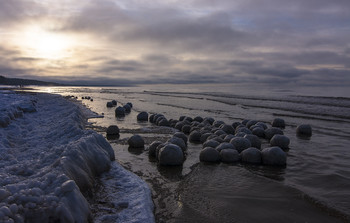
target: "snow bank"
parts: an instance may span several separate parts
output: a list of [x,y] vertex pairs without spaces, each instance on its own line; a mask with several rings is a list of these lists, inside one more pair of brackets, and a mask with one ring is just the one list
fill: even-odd
[[[91,221],[91,214],[89,204],[81,193],[92,188],[95,176],[110,169],[112,160],[114,160],[114,151],[106,140],[100,135],[90,130],[83,129],[86,119],[80,107],[56,95],[40,94],[35,95],[21,94],[16,94],[5,92],[0,93],[0,207],[0,222],[86,222]],[[120,168],[115,174],[123,173]],[[141,182],[135,182],[141,186]]]
[[15,119],[23,116],[23,112],[34,112],[36,111],[35,106],[36,101],[35,98],[31,97],[26,97],[19,95],[18,96],[9,91],[2,91],[5,93],[1,94],[0,101],[0,127],[7,127],[10,123],[11,121]]

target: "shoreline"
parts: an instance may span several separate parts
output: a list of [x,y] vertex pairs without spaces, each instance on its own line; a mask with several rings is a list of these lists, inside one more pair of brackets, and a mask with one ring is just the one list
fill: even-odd
[[[247,222],[269,222],[258,218],[267,215],[271,219],[277,216],[290,215],[301,221],[319,222],[325,218],[328,222],[341,221],[348,222],[349,218],[338,211],[333,212],[330,204],[322,206],[320,200],[311,198],[313,193],[306,194],[292,185],[290,181],[290,174],[298,174],[303,168],[299,165],[306,161],[307,157],[296,156],[295,144],[291,151],[292,156],[288,159],[294,164],[289,166],[298,170],[293,172],[282,171],[275,174],[268,169],[243,165],[228,165],[224,164],[214,165],[204,165],[197,161],[201,146],[190,145],[189,149],[192,153],[181,168],[162,168],[149,158],[146,151],[134,151],[127,148],[127,139],[134,134],[141,134],[145,139],[147,145],[159,136],[166,141],[168,135],[157,131],[157,127],[149,123],[136,123],[136,114],[142,108],[153,109],[146,97],[142,93],[140,100],[133,95],[128,93],[113,96],[94,94],[94,102],[83,100],[83,104],[92,110],[105,115],[103,119],[91,120],[91,125],[87,127],[104,135],[106,127],[110,124],[116,123],[120,126],[121,138],[117,140],[110,140],[109,142],[122,166],[139,176],[150,185],[154,193],[153,198],[156,205],[156,222],[189,222],[197,220],[205,222],[212,220],[234,219],[238,222],[251,220]],[[135,110],[122,119],[115,119],[114,110],[105,108],[105,100],[109,97],[118,97],[118,103],[122,103],[131,99],[135,106]],[[310,149],[317,147],[321,132],[315,132]],[[173,110],[189,112],[185,115],[192,115],[200,110],[185,110],[181,107],[172,107]],[[230,215],[230,211],[227,207],[237,209],[236,215]],[[290,127],[286,130],[289,137],[295,125]],[[236,184],[238,179],[243,188],[229,186]],[[81,91],[78,96],[90,95],[90,91],[85,92]],[[121,209],[125,208],[125,202],[115,206]],[[247,194],[249,187],[257,191],[251,194]],[[298,143],[299,147],[303,145],[311,145],[311,143]],[[243,202],[246,206],[235,206],[235,202],[239,204]],[[255,210],[253,215],[246,211],[250,209]],[[294,136],[292,142],[298,142]],[[293,217],[287,221],[293,223]],[[289,202],[290,206],[282,206]],[[155,112],[160,109],[156,106]],[[172,118],[178,116],[168,115]],[[169,137],[173,134],[169,131]],[[221,213],[218,217],[216,213]]]

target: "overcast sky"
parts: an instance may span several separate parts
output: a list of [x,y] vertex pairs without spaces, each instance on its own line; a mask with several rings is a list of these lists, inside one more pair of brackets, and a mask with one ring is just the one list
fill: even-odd
[[344,0],[188,0],[184,1],[168,0],[59,0],[0,0],[0,75],[70,83],[110,84],[195,83],[253,83],[329,86],[350,86],[350,0]]

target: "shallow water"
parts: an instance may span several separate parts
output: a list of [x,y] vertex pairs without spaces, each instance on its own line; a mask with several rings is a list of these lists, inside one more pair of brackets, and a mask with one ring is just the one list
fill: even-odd
[[[90,120],[98,131],[103,132],[103,128],[116,123],[121,129],[120,139],[110,141],[116,153],[117,160],[125,167],[142,177],[152,188],[156,208],[155,213],[158,222],[191,222],[195,221],[214,222],[321,222],[349,221],[350,205],[350,153],[348,149],[350,134],[350,98],[344,97],[346,89],[327,89],[307,88],[302,91],[273,89],[248,89],[226,85],[186,86],[147,86],[127,88],[99,87],[67,87],[41,88],[37,90],[65,95],[86,96],[91,96],[94,101],[82,100],[92,110],[100,114],[104,114],[104,118]],[[288,153],[287,165],[285,169],[239,165],[205,165],[198,162],[201,145],[189,144],[189,153],[182,168],[166,168],[158,166],[155,161],[149,159],[146,151],[133,151],[127,148],[126,139],[134,134],[141,134],[146,140],[147,144],[159,139],[164,140],[170,137],[174,130],[170,128],[160,128],[148,123],[138,123],[135,118],[139,111],[146,111],[150,113],[162,113],[169,119],[177,119],[182,115],[193,117],[198,115],[204,117],[209,116],[230,124],[245,119],[253,119],[269,123],[276,117],[284,118],[287,125],[283,133],[291,139],[291,148]],[[106,102],[115,99],[122,105],[131,101],[134,106],[132,112],[124,118],[120,119],[115,118],[113,108],[106,108]],[[295,136],[296,126],[303,123],[311,124],[313,128],[313,136],[309,139],[301,139]],[[267,147],[266,141],[262,147]]]

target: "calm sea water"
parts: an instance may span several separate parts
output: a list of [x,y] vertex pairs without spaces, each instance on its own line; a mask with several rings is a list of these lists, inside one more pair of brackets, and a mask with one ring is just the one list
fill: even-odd
[[[324,222],[349,221],[350,205],[350,96],[349,88],[305,88],[286,90],[257,87],[225,85],[159,85],[157,86],[120,87],[67,87],[37,88],[38,91],[77,96],[80,100],[82,96],[91,96],[95,101],[81,100],[92,110],[100,114],[104,114],[104,118],[90,120],[95,127],[107,127],[112,124],[117,124],[121,129],[121,139],[111,142],[119,162],[148,182],[153,191],[156,208],[156,217],[158,222],[194,222],[198,221],[207,222]],[[177,119],[182,115],[193,117],[197,116],[210,117],[230,124],[245,119],[252,119],[270,123],[276,117],[283,118],[287,125],[283,132],[291,139],[287,160],[287,167],[283,169],[260,166],[234,165],[219,164],[215,165],[204,165],[199,162],[199,153],[202,145],[189,144],[189,153],[183,167],[169,169],[158,166],[156,162],[148,158],[146,151],[137,152],[128,150],[125,140],[131,135],[137,133],[145,137],[147,143],[160,138],[171,137],[171,130],[158,128],[149,123],[137,123],[136,116],[141,110],[151,113],[162,113],[169,119]],[[122,105],[128,102],[134,103],[133,111],[123,119],[114,118],[114,109],[106,108],[106,102],[114,99]],[[295,131],[298,124],[310,124],[313,129],[313,136],[307,140],[296,137]],[[263,147],[267,147],[268,143],[263,141]]]

